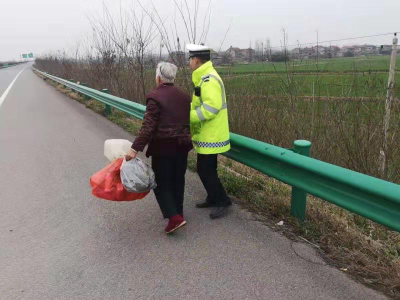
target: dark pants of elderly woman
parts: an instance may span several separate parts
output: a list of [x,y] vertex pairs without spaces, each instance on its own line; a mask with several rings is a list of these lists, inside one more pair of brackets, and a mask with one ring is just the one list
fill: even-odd
[[180,155],[167,157],[162,157],[152,156],[152,167],[156,176],[157,187],[154,191],[156,197],[164,218],[171,218],[172,216],[179,215],[183,216],[183,208],[185,184],[185,175],[187,167],[187,154]]

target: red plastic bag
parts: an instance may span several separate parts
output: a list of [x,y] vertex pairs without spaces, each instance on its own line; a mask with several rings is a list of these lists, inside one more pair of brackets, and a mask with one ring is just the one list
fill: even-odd
[[97,197],[100,198],[113,201],[130,201],[142,199],[150,192],[138,193],[129,193],[124,187],[121,181],[120,176],[120,169],[124,158],[121,158],[116,160],[110,164],[100,171],[93,175],[90,179],[90,183],[92,187],[92,194]]

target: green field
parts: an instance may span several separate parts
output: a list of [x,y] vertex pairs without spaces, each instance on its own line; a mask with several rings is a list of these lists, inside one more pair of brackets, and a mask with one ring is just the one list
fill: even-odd
[[[238,64],[231,66],[222,66],[216,68],[220,74],[235,74],[258,73],[266,73],[285,72],[289,69],[293,72],[310,73],[317,72],[330,72],[341,73],[345,72],[349,73],[358,72],[388,72],[390,63],[390,56],[359,56],[361,57],[326,59],[320,59],[317,61],[313,59],[305,60],[295,60],[287,62],[271,62],[242,64]],[[397,58],[396,70],[400,72],[400,54]]]
[[[323,97],[339,97],[343,98],[356,97],[383,98],[387,95],[388,74],[390,60],[390,56],[372,56],[366,57],[327,59],[319,60],[317,64],[315,60],[291,61],[287,63],[264,63],[244,64],[227,67],[216,67],[224,80],[228,95],[251,95],[261,97],[276,96]],[[397,60],[396,82],[400,82],[400,55]],[[400,96],[400,88],[396,86],[395,95]]]
[[[315,97],[366,97],[381,98],[386,96],[387,88],[388,75],[383,73],[373,74],[364,74],[360,73],[354,74],[333,74],[326,73],[319,75],[294,75],[289,78],[281,74],[261,75],[244,75],[226,76],[222,75],[228,95],[250,95],[266,97],[267,96],[290,96],[288,95]],[[400,88],[396,85],[395,94],[400,96]],[[400,72],[396,76],[396,81],[400,83]]]
[[[237,65],[217,68],[224,81],[230,109],[231,131],[283,147],[290,147],[294,139],[306,139],[313,142],[313,157],[366,174],[379,177],[379,154],[383,137],[382,130],[388,81],[390,56],[367,57],[345,58],[316,60],[291,61],[287,63],[261,63]],[[384,179],[395,182],[400,182],[399,138],[398,140],[400,118],[400,103],[396,101],[392,104],[390,130],[390,144],[387,158],[388,174]],[[400,99],[400,56],[397,60],[395,96]]]

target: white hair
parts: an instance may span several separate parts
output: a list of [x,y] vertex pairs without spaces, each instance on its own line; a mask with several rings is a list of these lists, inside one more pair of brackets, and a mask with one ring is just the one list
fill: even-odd
[[160,77],[161,81],[165,82],[166,83],[173,83],[175,80],[176,74],[178,69],[176,65],[169,63],[165,62],[161,62],[157,65],[156,74],[156,78],[159,77]]

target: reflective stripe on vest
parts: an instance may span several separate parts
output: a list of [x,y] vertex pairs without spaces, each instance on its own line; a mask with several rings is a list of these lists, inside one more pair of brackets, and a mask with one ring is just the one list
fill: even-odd
[[200,121],[204,121],[206,120],[204,116],[204,115],[201,110],[201,106],[196,108],[196,112],[200,120]]
[[201,103],[201,106],[197,108],[196,110],[200,120],[203,121],[205,120],[204,116],[201,111],[201,107],[202,105],[203,106],[205,110],[214,114],[218,114],[220,110],[226,109],[227,107],[226,99],[225,94],[225,89],[223,84],[221,80],[216,76],[212,74],[207,74],[201,78],[202,80],[199,86],[201,89],[202,84],[208,79],[211,77],[217,80],[220,85],[222,93],[222,105],[221,109],[217,109],[213,107],[210,106],[202,101],[201,93],[199,99]]
[[207,142],[193,141],[194,144],[199,147],[206,148],[219,148],[227,146],[230,144],[230,140],[226,140],[228,141],[220,142]]

